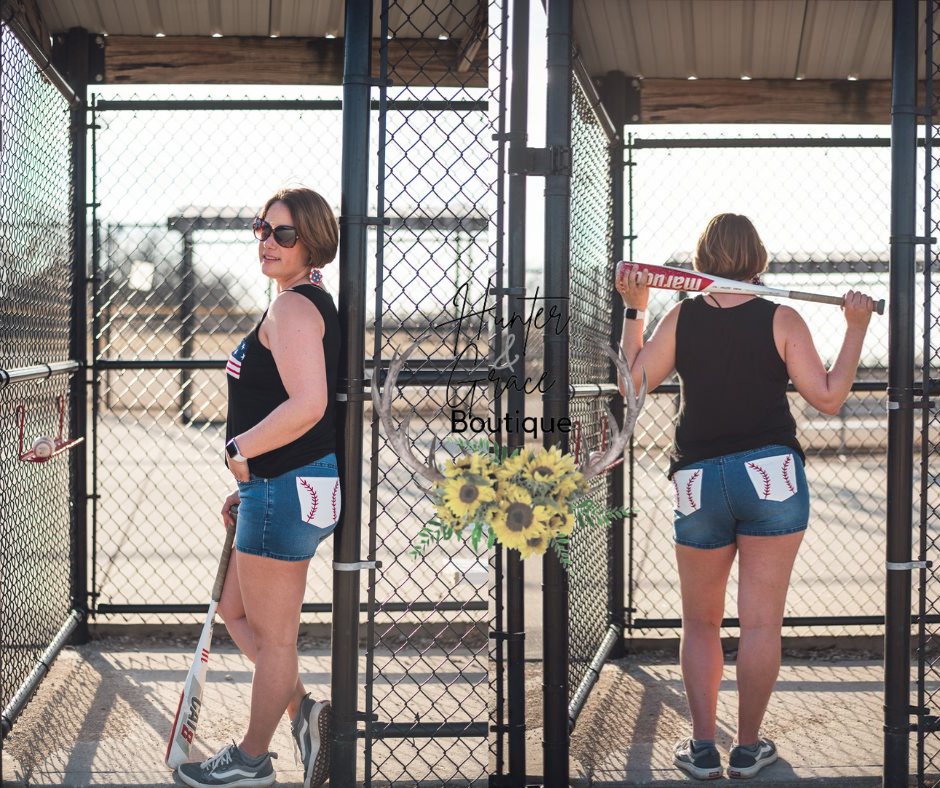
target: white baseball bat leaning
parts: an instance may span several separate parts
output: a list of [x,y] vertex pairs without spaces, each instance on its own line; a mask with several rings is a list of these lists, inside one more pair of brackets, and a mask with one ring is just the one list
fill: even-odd
[[[181,695],[180,701],[171,731],[165,759],[166,766],[174,770],[187,761],[196,731],[202,704],[202,696],[206,678],[209,653],[214,626],[216,609],[221,595],[230,559],[236,529],[234,525],[227,529],[223,548],[207,615]],[[237,505],[233,505],[230,510],[233,520],[237,519]]]
[[[773,296],[842,306],[844,302],[843,297],[789,290],[727,279],[686,269],[626,261],[617,262],[617,278],[622,275],[622,266],[631,265],[648,274],[648,283],[650,287],[689,292],[736,293]],[[879,315],[884,314],[885,300],[876,301],[875,310]]]

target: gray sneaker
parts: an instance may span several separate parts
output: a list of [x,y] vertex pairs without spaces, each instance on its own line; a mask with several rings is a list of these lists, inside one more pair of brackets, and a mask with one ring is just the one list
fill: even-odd
[[696,779],[703,780],[716,779],[722,777],[722,769],[719,751],[713,746],[705,746],[699,750],[694,749],[691,739],[683,739],[675,745],[674,760],[675,765]]
[[304,770],[304,788],[319,788],[329,776],[329,766],[330,746],[329,735],[331,716],[330,702],[325,700],[319,702],[312,700],[308,694],[302,701],[297,714],[291,722],[291,730],[298,749]]
[[777,760],[777,751],[774,743],[770,739],[763,738],[758,741],[756,748],[744,748],[736,744],[732,749],[729,756],[728,777],[733,778],[749,778],[755,776],[761,769]]
[[217,786],[228,786],[232,788],[266,788],[275,782],[275,773],[272,760],[278,756],[272,752],[267,753],[258,764],[250,764],[247,757],[233,741],[231,745],[226,745],[215,755],[200,763],[186,763],[179,766],[178,773],[183,783],[194,788],[213,788]]

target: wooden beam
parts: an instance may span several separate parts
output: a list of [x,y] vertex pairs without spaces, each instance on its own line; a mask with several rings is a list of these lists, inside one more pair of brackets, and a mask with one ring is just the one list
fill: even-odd
[[51,54],[51,42],[49,28],[35,0],[10,0],[17,16],[25,25],[42,48],[48,58]]
[[640,115],[642,123],[743,123],[890,124],[891,80],[764,80],[704,79],[695,80],[643,79],[641,83],[641,104]]
[[[344,39],[325,39],[245,37],[212,38],[208,37],[170,36],[163,38],[136,36],[108,36],[105,40],[105,84],[215,84],[342,85]],[[459,42],[453,40],[421,39],[391,39],[389,45],[390,78],[397,85],[457,87],[487,87],[488,51],[485,40],[473,57],[473,67],[459,74],[457,70],[462,58]],[[373,43],[373,76],[378,77],[381,40],[375,39]]]

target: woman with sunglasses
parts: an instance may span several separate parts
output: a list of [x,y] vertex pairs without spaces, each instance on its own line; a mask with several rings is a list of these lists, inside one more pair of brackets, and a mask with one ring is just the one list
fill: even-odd
[[331,534],[339,518],[341,498],[336,459],[335,398],[341,340],[339,320],[332,297],[323,286],[320,269],[336,257],[339,227],[327,202],[317,193],[303,187],[278,190],[253,224],[262,274],[275,281],[277,294],[255,328],[244,338],[226,364],[229,398],[224,459],[239,488],[225,499],[221,513],[226,528],[234,525],[228,509],[238,503],[236,539],[218,611],[237,646],[255,664],[248,729],[238,745],[234,741],[203,763],[183,764],[178,771],[183,782],[191,786],[268,786],[274,782],[273,756],[268,749],[279,720],[286,710],[304,768],[304,788],[316,788],[328,778],[330,706],[310,699],[299,676],[296,644],[308,566],[320,543]]
[[[638,388],[644,368],[651,392],[675,371],[682,385],[669,476],[673,484],[673,532],[682,606],[680,664],[692,721],[692,733],[675,744],[674,764],[696,779],[713,779],[722,776],[721,756],[716,746],[718,695],[724,667],[720,635],[726,588],[733,562],[738,559],[737,608],[740,634],[736,663],[738,709],[735,740],[729,754],[727,772],[730,778],[750,778],[777,759],[777,746],[760,731],[780,667],[782,624],[791,571],[809,521],[810,503],[801,447],[787,396],[788,380],[809,404],[824,413],[837,414],[851,391],[874,305],[872,298],[850,290],[844,300],[845,333],[837,358],[828,370],[821,360],[807,325],[795,309],[746,294],[709,294],[683,300],[663,318],[645,343],[643,321],[650,294],[643,274],[633,266],[623,266],[615,283],[624,303],[622,346]],[[749,282],[766,269],[769,255],[748,217],[722,213],[710,221],[699,239],[693,264],[696,271]]]

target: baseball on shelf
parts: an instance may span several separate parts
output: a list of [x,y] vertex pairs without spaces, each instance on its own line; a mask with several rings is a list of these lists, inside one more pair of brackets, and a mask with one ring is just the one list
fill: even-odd
[[36,458],[43,459],[49,458],[55,449],[55,442],[50,437],[41,436],[36,439],[33,444],[32,449]]

